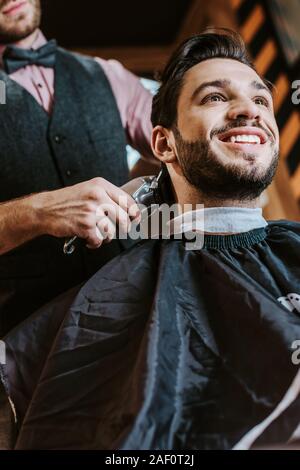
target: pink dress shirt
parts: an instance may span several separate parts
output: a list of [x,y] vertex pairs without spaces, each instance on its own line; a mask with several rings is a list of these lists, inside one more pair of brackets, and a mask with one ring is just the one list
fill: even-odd
[[[117,60],[104,60],[100,58],[94,58],[102,67],[109,81],[117,103],[123,125],[127,135],[128,144],[132,146],[145,157],[154,158],[150,146],[150,140],[152,127],[150,119],[152,102],[152,94],[146,90],[140,82],[140,79],[127,70]],[[54,100],[54,69],[35,65],[29,65],[11,74],[10,78],[17,82],[28,91],[49,114],[51,113]],[[29,45],[15,44],[19,47],[29,47],[36,49],[40,47],[46,43],[46,39],[39,29],[33,37],[33,41]],[[1,58],[6,46],[0,44],[0,58]]]

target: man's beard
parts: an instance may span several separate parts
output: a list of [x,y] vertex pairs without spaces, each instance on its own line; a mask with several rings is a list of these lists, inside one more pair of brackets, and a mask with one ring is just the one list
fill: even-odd
[[[256,165],[250,170],[239,167],[233,163],[231,164],[222,164],[209,146],[209,142],[203,139],[193,142],[185,141],[181,135],[177,128],[174,131],[178,153],[179,162],[184,176],[190,184],[202,193],[211,198],[218,199],[229,199],[235,201],[243,201],[256,199],[269,186],[273,179],[277,168],[279,156],[278,150],[274,147],[272,159],[268,168],[263,172]],[[254,162],[257,157],[254,155],[243,153],[243,159]]]
[[[15,25],[12,21],[11,25],[3,23],[0,18],[0,44],[10,44],[21,40],[26,38],[38,28],[40,24],[41,18],[41,9],[40,0],[29,0],[29,2],[33,7],[33,14],[30,21],[23,26],[20,24],[27,14],[21,13],[15,17]],[[0,5],[3,10],[8,3],[9,5],[9,0],[0,2]]]

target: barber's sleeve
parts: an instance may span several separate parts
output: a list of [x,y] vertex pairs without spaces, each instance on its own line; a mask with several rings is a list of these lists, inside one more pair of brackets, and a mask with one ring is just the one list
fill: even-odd
[[126,69],[121,63],[115,60],[104,60],[100,58],[94,58],[102,67],[109,81],[118,106],[123,126],[126,131],[128,142],[134,148],[144,157],[153,161],[157,161],[152,153],[150,144],[152,128],[151,119],[152,95],[142,84],[139,78]]

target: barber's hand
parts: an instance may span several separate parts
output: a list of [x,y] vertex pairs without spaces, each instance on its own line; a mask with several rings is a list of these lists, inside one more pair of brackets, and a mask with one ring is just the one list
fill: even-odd
[[140,216],[139,208],[131,196],[105,179],[99,177],[91,180],[58,190],[36,194],[36,203],[39,213],[39,219],[41,222],[41,233],[59,237],[69,237],[76,236],[85,239],[88,247],[94,249],[100,247],[104,241],[106,244],[114,238],[116,227],[116,222],[122,232],[129,232],[132,220],[138,221]]

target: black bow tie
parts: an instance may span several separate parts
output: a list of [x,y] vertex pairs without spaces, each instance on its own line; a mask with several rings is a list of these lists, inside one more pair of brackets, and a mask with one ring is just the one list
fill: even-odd
[[52,68],[55,64],[56,53],[57,47],[57,42],[53,39],[48,42],[40,48],[35,50],[31,49],[25,49],[19,48],[15,46],[8,46],[5,50],[3,56],[3,62],[5,71],[7,74],[11,74],[19,69],[28,65],[39,65]]

